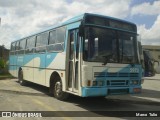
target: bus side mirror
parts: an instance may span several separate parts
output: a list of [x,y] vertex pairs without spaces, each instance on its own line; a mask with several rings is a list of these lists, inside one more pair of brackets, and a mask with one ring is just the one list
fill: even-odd
[[79,36],[83,37],[84,35],[84,28],[82,24],[79,26]]

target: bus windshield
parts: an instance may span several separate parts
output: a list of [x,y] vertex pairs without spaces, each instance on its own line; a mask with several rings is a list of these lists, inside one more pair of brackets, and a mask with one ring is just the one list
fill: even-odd
[[132,34],[127,32],[123,32],[115,30],[105,28],[91,27],[85,27],[85,31],[84,44],[83,59],[86,61],[93,62],[97,62],[116,63],[126,63],[128,64],[137,62],[136,47],[136,34]]

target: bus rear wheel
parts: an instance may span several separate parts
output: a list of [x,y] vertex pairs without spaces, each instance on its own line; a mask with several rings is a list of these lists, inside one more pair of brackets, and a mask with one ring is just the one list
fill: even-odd
[[23,78],[23,71],[21,69],[19,72],[18,80],[19,84],[23,86],[26,85],[26,82]]
[[62,83],[60,78],[58,77],[56,77],[56,80],[53,85],[53,93],[54,97],[60,100],[66,100],[68,98],[69,94],[65,92],[62,91]]

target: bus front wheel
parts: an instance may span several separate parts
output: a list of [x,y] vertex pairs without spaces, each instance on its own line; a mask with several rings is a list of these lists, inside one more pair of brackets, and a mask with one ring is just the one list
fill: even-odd
[[53,85],[54,86],[53,89],[54,89],[53,92],[54,97],[60,100],[66,100],[68,97],[68,93],[62,91],[62,83],[60,78],[58,77],[56,77],[56,80]]
[[19,84],[23,86],[26,85],[26,82],[23,78],[23,71],[21,70],[19,71],[18,82],[21,83]]

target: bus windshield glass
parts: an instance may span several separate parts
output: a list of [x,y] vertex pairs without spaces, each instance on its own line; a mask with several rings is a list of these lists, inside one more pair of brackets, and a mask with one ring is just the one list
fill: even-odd
[[85,27],[85,38],[83,43],[84,43],[83,59],[86,61],[93,62],[97,62],[116,63],[126,63],[128,64],[137,62],[136,47],[136,34],[132,34],[127,32],[121,32],[121,31],[104,28],[94,27]]

